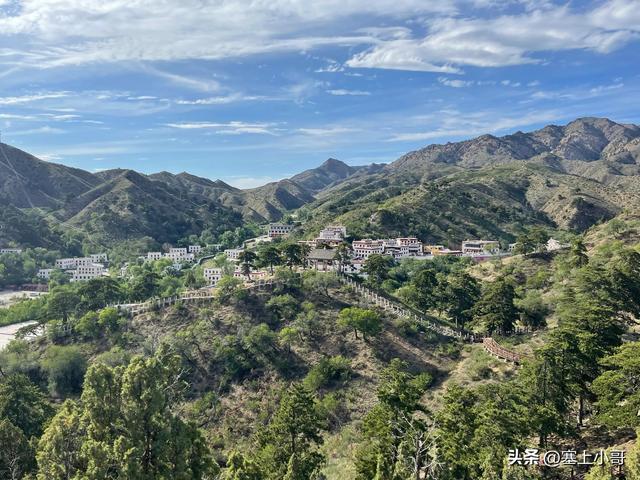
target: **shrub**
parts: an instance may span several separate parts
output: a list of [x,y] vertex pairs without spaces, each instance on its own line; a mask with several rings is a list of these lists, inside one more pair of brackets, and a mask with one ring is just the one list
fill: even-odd
[[84,376],[87,366],[86,360],[78,348],[74,346],[50,346],[46,352],[42,364],[43,368],[47,372],[49,388],[51,393],[63,396],[77,394],[81,393]]
[[326,387],[336,382],[348,380],[352,373],[350,360],[342,356],[338,355],[333,357],[325,357],[321,359],[319,363],[310,370],[304,380],[305,386],[312,390],[316,390],[323,387]]

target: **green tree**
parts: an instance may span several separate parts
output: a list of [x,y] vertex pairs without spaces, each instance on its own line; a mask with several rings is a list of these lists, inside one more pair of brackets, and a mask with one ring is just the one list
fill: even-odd
[[578,268],[585,266],[589,261],[589,259],[586,252],[587,252],[586,246],[581,238],[575,238],[571,243],[569,255],[571,267]]
[[[262,471],[266,473],[266,479],[281,480],[289,472],[296,479],[310,479],[315,477],[318,473],[325,460],[323,455],[318,451],[318,446],[322,444],[322,420],[317,412],[315,400],[311,393],[301,384],[293,384],[285,393],[276,412],[265,430],[258,435],[258,443],[261,449],[258,456]],[[289,468],[292,455],[295,463],[293,471]]]
[[637,381],[640,376],[640,342],[632,342],[621,345],[613,354],[602,359],[601,364],[606,370],[594,380],[592,388],[597,397],[598,412],[597,417],[598,421],[612,428],[627,427],[640,427],[640,420],[638,416],[640,409],[640,385]]
[[8,420],[0,418],[0,458],[0,478],[11,480],[18,480],[24,477],[24,475],[33,469],[35,465],[35,458],[33,450],[27,438],[22,431]]
[[13,425],[21,430],[28,439],[32,437],[39,437],[42,433],[44,425],[53,414],[53,410],[43,394],[27,377],[21,374],[14,374],[4,377],[0,383],[0,417],[9,420]]
[[179,400],[184,383],[180,380],[180,360],[162,348],[156,356],[150,358],[134,357],[128,366],[112,368],[102,364],[93,364],[87,373],[80,403],[67,402],[49,425],[39,443],[38,454],[39,478],[50,480],[73,478],[133,478],[141,480],[163,478],[184,480],[208,478],[218,471],[202,435],[194,425],[182,421],[171,412],[172,405]]
[[428,310],[436,306],[438,297],[438,283],[435,271],[429,268],[419,271],[413,278],[411,283],[415,289],[416,296],[415,300],[416,306],[422,310]]
[[283,261],[282,256],[279,249],[275,245],[271,244],[267,244],[260,248],[258,252],[258,261],[261,266],[269,267],[270,272],[273,276],[275,266],[281,265]]
[[71,315],[75,312],[81,299],[80,298],[75,291],[72,285],[54,287],[47,297],[47,313],[51,319],[60,319],[66,323]]
[[363,270],[368,276],[368,282],[373,285],[380,285],[388,276],[390,270],[394,262],[393,258],[387,255],[373,254],[367,258],[364,264]]
[[285,260],[285,264],[291,269],[296,266],[303,266],[305,262],[305,258],[303,250],[301,245],[296,243],[287,243],[282,248],[282,254]]
[[444,309],[450,317],[454,319],[457,326],[464,328],[465,324],[472,319],[472,308],[478,300],[480,296],[480,287],[478,281],[466,272],[453,274],[448,277],[444,291]]
[[342,310],[341,311],[338,318],[338,325],[345,328],[353,329],[356,340],[358,337],[358,331],[362,333],[364,341],[366,341],[368,335],[378,335],[382,330],[382,322],[380,316],[374,311],[357,307],[349,307]]
[[63,396],[79,394],[82,389],[82,384],[87,364],[86,359],[77,346],[61,346],[51,345],[46,351],[42,365],[44,369],[47,373],[49,388],[52,394]]
[[508,281],[504,279],[499,279],[486,285],[482,292],[482,296],[474,306],[472,311],[475,323],[480,326],[482,330],[490,334],[494,332],[507,333],[511,332],[516,319],[518,316],[518,310],[514,303],[515,295],[515,291],[513,285]]
[[238,260],[242,272],[250,281],[250,274],[255,265],[257,258],[256,253],[250,250],[244,249],[238,256]]

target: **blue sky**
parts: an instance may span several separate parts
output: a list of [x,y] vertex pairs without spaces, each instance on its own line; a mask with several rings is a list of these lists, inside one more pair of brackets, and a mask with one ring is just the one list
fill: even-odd
[[503,134],[568,121],[580,116],[606,116],[616,121],[640,123],[640,0],[583,1],[479,0],[163,0],[0,0],[0,126],[3,140],[48,160],[95,171],[122,166],[148,173],[165,170],[222,179],[240,187],[255,186],[311,168],[332,156],[353,165],[393,160],[405,152],[431,144],[468,138],[485,133]]

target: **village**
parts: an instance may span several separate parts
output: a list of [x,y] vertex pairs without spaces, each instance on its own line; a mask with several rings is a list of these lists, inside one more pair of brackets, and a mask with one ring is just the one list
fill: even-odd
[[[395,262],[407,258],[428,261],[440,256],[469,257],[478,262],[511,255],[516,244],[511,244],[504,250],[498,240],[469,239],[462,242],[459,249],[452,249],[440,244],[426,244],[415,237],[403,237],[380,239],[365,238],[349,241],[346,227],[342,225],[328,225],[314,239],[296,241],[304,255],[305,264],[312,269],[325,272],[336,271],[347,274],[361,275],[368,259],[373,255],[390,256]],[[267,270],[249,266],[242,269],[243,252],[256,249],[263,243],[280,242],[291,236],[296,228],[295,224],[273,223],[267,226],[263,235],[245,241],[242,246],[222,250],[222,245],[189,245],[185,247],[169,247],[164,251],[150,251],[137,257],[139,262],[150,262],[166,259],[171,262],[170,267],[176,271],[203,264],[202,277],[207,286],[214,286],[227,274],[252,281],[262,279],[268,276]],[[111,268],[107,253],[97,253],[82,257],[58,258],[51,267],[38,269],[37,276],[40,281],[48,282],[56,271],[66,275],[70,282],[81,282],[115,274],[126,278],[129,264],[125,263],[118,269]],[[232,267],[209,266],[205,261],[216,257],[210,253],[222,254]],[[546,251],[558,250],[567,246],[550,237],[545,246]],[[23,250],[19,248],[0,248],[0,253],[20,254]]]

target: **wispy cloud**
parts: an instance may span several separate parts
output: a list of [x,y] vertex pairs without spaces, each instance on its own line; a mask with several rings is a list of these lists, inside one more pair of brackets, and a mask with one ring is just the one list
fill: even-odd
[[206,122],[194,122],[172,123],[166,124],[167,127],[185,130],[212,130],[218,134],[259,134],[276,135],[274,128],[277,124],[269,123],[249,123],[237,121],[224,123]]
[[327,94],[328,93],[335,96],[367,96],[371,95],[371,92],[367,91],[358,90],[338,89],[330,89],[332,90],[327,90]]
[[41,93],[24,95],[20,96],[6,97],[0,97],[0,105],[12,105],[25,104],[44,100],[55,99],[61,98],[69,96],[69,92],[51,92],[47,93]]

